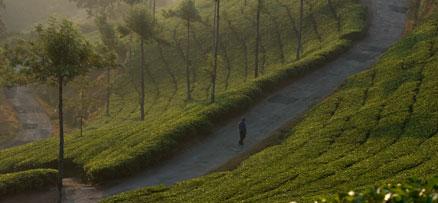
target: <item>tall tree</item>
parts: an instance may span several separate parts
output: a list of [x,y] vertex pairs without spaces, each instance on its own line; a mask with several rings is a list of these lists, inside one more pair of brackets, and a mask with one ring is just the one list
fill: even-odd
[[299,29],[297,40],[297,45],[296,58],[297,60],[301,58],[302,52],[303,51],[302,48],[303,48],[302,43],[303,24],[304,8],[304,0],[300,0],[300,5],[299,20],[298,31]]
[[[297,48],[299,43],[300,45],[299,33],[300,33],[299,29],[296,24],[297,24],[295,18],[293,17],[292,8],[290,7],[286,4],[281,3],[280,0],[276,0],[278,4],[286,10],[289,21],[291,25],[292,31],[295,33]],[[297,54],[296,58],[298,59],[299,58],[298,49],[295,50],[297,50]]]
[[103,50],[105,55],[108,60],[104,60],[107,62],[106,72],[107,70],[107,83],[106,108],[106,115],[109,116],[110,114],[110,109],[111,87],[111,70],[116,66],[117,56],[116,52],[118,48],[119,44],[118,38],[114,26],[109,23],[106,16],[105,14],[96,17],[96,24],[98,28],[100,34],[101,40],[105,48]]
[[155,33],[154,28],[154,23],[152,17],[147,9],[141,6],[137,6],[132,8],[125,20],[126,26],[127,28],[138,36],[140,44],[141,57],[140,58],[140,119],[144,122],[145,114],[145,107],[144,109],[145,103],[145,52],[144,48],[145,42],[153,38]]
[[35,40],[29,42],[29,50],[20,61],[23,66],[28,68],[23,70],[35,78],[43,81],[52,80],[57,84],[59,93],[58,97],[59,101],[58,111],[59,115],[59,137],[58,180],[57,184],[58,192],[58,202],[62,202],[62,181],[64,174],[64,128],[63,99],[64,85],[79,75],[86,73],[92,66],[97,66],[99,61],[97,56],[94,52],[93,48],[81,35],[77,29],[73,26],[72,22],[65,20],[60,22],[52,19],[49,23],[47,27],[37,26],[37,35]]
[[199,14],[199,12],[195,6],[194,1],[192,0],[183,0],[179,6],[179,8],[175,11],[170,10],[167,15],[170,16],[174,16],[179,18],[185,21],[186,22],[187,34],[187,44],[185,56],[186,68],[186,91],[187,95],[186,96],[188,101],[192,100],[191,91],[191,83],[190,70],[191,66],[190,57],[191,42],[190,41],[191,37],[190,32],[191,34],[191,25],[192,23],[197,21],[201,21],[201,17]]
[[261,41],[260,24],[260,18],[261,12],[262,0],[257,0],[256,17],[256,39],[255,58],[255,62],[254,77],[257,78],[258,78],[259,74],[259,70],[260,66],[259,61],[260,45]]
[[220,0],[215,0],[214,13],[214,37],[213,62],[212,81],[211,98],[211,102],[213,103],[215,102],[216,86],[217,71],[218,61],[218,55],[219,43],[220,35],[219,37],[220,31]]

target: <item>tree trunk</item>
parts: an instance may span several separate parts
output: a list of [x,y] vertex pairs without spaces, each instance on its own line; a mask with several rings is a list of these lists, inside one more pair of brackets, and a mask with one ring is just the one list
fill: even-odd
[[63,107],[63,78],[61,75],[58,79],[59,93],[58,98],[59,96],[59,104],[58,108],[59,114],[59,148],[58,169],[58,180],[57,184],[58,196],[58,201],[56,202],[60,203],[62,202],[63,194],[63,186],[64,166],[64,128]]
[[243,33],[241,36],[236,29],[232,24],[231,20],[227,19],[228,23],[230,29],[235,36],[236,40],[241,42],[241,46],[244,54],[244,79],[245,83],[247,81],[249,65],[248,64],[248,53],[247,40]]
[[153,0],[153,19],[155,25],[156,22],[156,0]]
[[144,39],[141,39],[140,43],[141,45],[141,60],[140,69],[141,67],[140,74],[141,77],[140,82],[141,88],[140,109],[140,117],[141,121],[144,121],[145,117],[145,107],[144,109],[145,103],[145,72],[144,55]]
[[107,67],[107,87],[106,104],[106,115],[109,116],[110,116],[110,105],[111,89],[111,71],[110,67]]
[[81,89],[80,98],[81,106],[80,110],[81,108],[80,113],[80,135],[82,138],[83,134],[83,127],[84,111],[84,93],[83,89]]
[[161,59],[164,64],[166,72],[168,73],[171,79],[174,86],[174,93],[176,94],[178,90],[178,83],[177,78],[174,73],[173,73],[167,60],[166,59],[165,55],[164,57],[163,49],[159,43],[158,45],[159,55]]
[[191,91],[190,71],[190,59],[189,55],[190,49],[190,37],[191,21],[189,18],[187,21],[187,42],[186,59],[186,77],[187,99],[188,101],[192,100]]
[[327,0],[327,4],[328,4],[330,10],[334,17],[337,22],[337,31],[340,32],[341,28],[341,22],[340,18],[337,13],[336,7],[333,4],[332,0]]
[[261,39],[260,32],[260,22],[261,4],[261,0],[258,0],[257,10],[256,23],[256,42],[255,59],[255,73],[254,77],[257,78],[258,78],[259,72],[259,61],[260,43],[260,37]]
[[213,51],[214,57],[212,77],[212,81],[211,98],[211,102],[213,103],[215,102],[216,86],[217,70],[218,60],[217,62],[218,54],[219,41],[220,17],[220,0],[216,0],[215,10],[214,15],[215,15],[214,19],[214,49]]
[[303,24],[304,6],[304,0],[300,0],[300,12],[299,17],[300,15],[299,24],[299,31],[297,39],[297,45],[296,58],[298,61],[301,57],[302,47],[302,38]]

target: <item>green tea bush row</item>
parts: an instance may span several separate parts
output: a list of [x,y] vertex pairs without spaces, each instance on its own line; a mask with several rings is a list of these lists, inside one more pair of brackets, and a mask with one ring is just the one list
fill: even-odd
[[0,201],[3,197],[20,193],[39,190],[43,190],[52,187],[56,186],[57,175],[57,171],[49,169],[36,169],[20,172],[14,173],[0,174]]

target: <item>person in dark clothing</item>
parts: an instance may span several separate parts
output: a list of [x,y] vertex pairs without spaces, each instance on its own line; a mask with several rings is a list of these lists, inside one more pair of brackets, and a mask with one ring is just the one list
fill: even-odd
[[244,118],[243,117],[239,124],[239,128],[240,136],[239,145],[243,145],[244,144],[243,142],[246,136],[247,130],[246,123],[246,119]]

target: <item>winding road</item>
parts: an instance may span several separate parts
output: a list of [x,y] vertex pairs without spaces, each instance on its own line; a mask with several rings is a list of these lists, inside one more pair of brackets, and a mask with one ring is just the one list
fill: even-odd
[[[66,179],[66,197],[65,202],[78,202],[82,203],[95,202],[105,197],[126,191],[152,185],[163,184],[169,185],[184,180],[204,175],[216,169],[230,160],[249,151],[255,146],[267,138],[284,125],[297,120],[312,107],[334,92],[349,76],[367,69],[375,63],[383,52],[400,38],[404,30],[404,26],[407,9],[407,0],[362,0],[368,5],[370,14],[369,19],[370,26],[368,35],[347,52],[336,60],[298,79],[289,85],[257,104],[243,116],[247,119],[248,127],[248,135],[244,148],[238,145],[237,125],[239,118],[232,120],[227,124],[215,130],[213,134],[204,139],[198,141],[190,147],[171,158],[134,176],[115,183],[97,188],[92,186],[82,185],[71,179]],[[53,200],[54,194],[43,194],[39,193],[15,198],[8,201],[33,202],[39,198],[48,202]]]
[[17,114],[17,118],[21,124],[21,128],[18,135],[11,141],[0,148],[1,149],[15,146],[32,142],[38,140],[42,139],[47,138],[51,135],[52,128],[51,124],[50,119],[44,110],[36,100],[30,89],[27,87],[12,87],[6,89],[5,92],[6,97],[12,105]]

